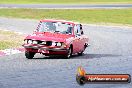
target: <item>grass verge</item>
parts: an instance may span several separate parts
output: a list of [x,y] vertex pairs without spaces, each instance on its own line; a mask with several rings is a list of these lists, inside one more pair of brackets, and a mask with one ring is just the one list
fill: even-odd
[[127,24],[132,25],[132,9],[73,9],[75,10],[71,9],[64,9],[66,10],[62,9],[0,9],[0,16],[2,17],[6,17],[21,18],[38,19],[38,20],[46,18],[47,19],[63,19],[67,20],[78,21],[84,23],[104,23],[102,24],[107,23],[105,24],[109,23],[122,24]]
[[13,32],[8,31],[4,31],[0,30],[0,50],[6,49],[9,48],[20,47],[22,45],[23,41],[23,36],[15,33]]
[[1,0],[0,3],[3,4],[107,4],[105,3],[109,4],[114,3],[112,4],[119,3],[129,3],[127,4],[132,3],[132,1],[130,0]]

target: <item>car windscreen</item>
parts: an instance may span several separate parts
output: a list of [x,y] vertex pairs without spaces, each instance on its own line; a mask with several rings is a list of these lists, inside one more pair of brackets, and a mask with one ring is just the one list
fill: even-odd
[[65,23],[61,22],[40,22],[40,23],[37,30],[39,31],[37,32],[56,32],[64,34],[72,34],[72,28],[73,28],[72,24]]

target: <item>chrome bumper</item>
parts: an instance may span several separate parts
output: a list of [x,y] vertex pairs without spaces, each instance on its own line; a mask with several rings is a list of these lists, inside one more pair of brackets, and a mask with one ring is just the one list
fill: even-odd
[[54,51],[68,51],[68,49],[64,48],[55,48],[53,47],[51,48],[39,45],[31,46],[33,45],[21,45],[25,48],[29,48],[41,50]]

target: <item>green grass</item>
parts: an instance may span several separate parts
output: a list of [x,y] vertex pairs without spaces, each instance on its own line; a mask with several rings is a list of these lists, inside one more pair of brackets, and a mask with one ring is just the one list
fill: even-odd
[[106,9],[108,10],[104,9],[84,9],[78,10],[80,9],[73,10],[69,9],[65,10],[59,9],[61,10],[52,9],[48,10],[50,9],[0,9],[0,16],[3,17],[9,17],[18,18],[22,18],[37,19],[38,20],[47,18],[45,19],[62,19],[67,20],[78,21],[84,23],[109,23],[124,24],[128,24],[132,25],[132,9]]
[[53,4],[57,4],[55,3],[60,4],[70,4],[68,3],[75,4],[86,4],[93,3],[93,4],[97,3],[101,4],[99,3],[132,3],[132,1],[130,0],[0,0],[0,3],[8,4],[6,3],[10,4],[9,3],[14,4],[18,3],[16,4],[35,4],[33,3],[42,4],[46,4],[44,3]]
[[23,36],[21,35],[19,35],[13,32],[8,31],[4,31],[0,30],[0,50],[6,49],[9,48],[20,47],[22,45],[23,41]]

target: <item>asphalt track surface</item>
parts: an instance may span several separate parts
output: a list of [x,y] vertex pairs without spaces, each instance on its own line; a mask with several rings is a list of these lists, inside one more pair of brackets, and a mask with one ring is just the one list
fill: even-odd
[[[81,65],[82,66],[86,69],[87,73],[94,74],[128,74],[132,75],[132,28],[124,27],[105,26],[93,25],[83,25],[85,33],[90,38],[90,42],[91,46],[90,47],[86,49],[83,56],[74,56],[70,58],[72,59],[66,59],[54,57],[51,58],[45,57],[42,55],[37,54],[34,59],[26,59],[23,53],[0,57],[0,88],[82,88],[83,87],[81,86],[77,84],[75,78],[77,67]],[[37,25],[38,21],[32,20],[12,19],[4,18],[0,18],[0,28],[12,30],[22,32],[28,34],[32,33],[32,32],[36,27],[36,23]],[[132,87],[132,83],[128,84],[88,84],[84,85],[83,88],[130,88]]]
[[99,8],[100,10],[100,8],[104,9],[108,9],[123,8],[132,8],[132,4],[98,4],[100,5],[96,4],[98,5],[94,4],[89,4],[91,5],[87,4],[68,4],[70,5],[62,4],[0,4],[0,8],[30,8],[34,9],[32,8],[37,9],[35,8],[40,9],[38,8],[47,9],[92,9],[97,8],[95,9]]

